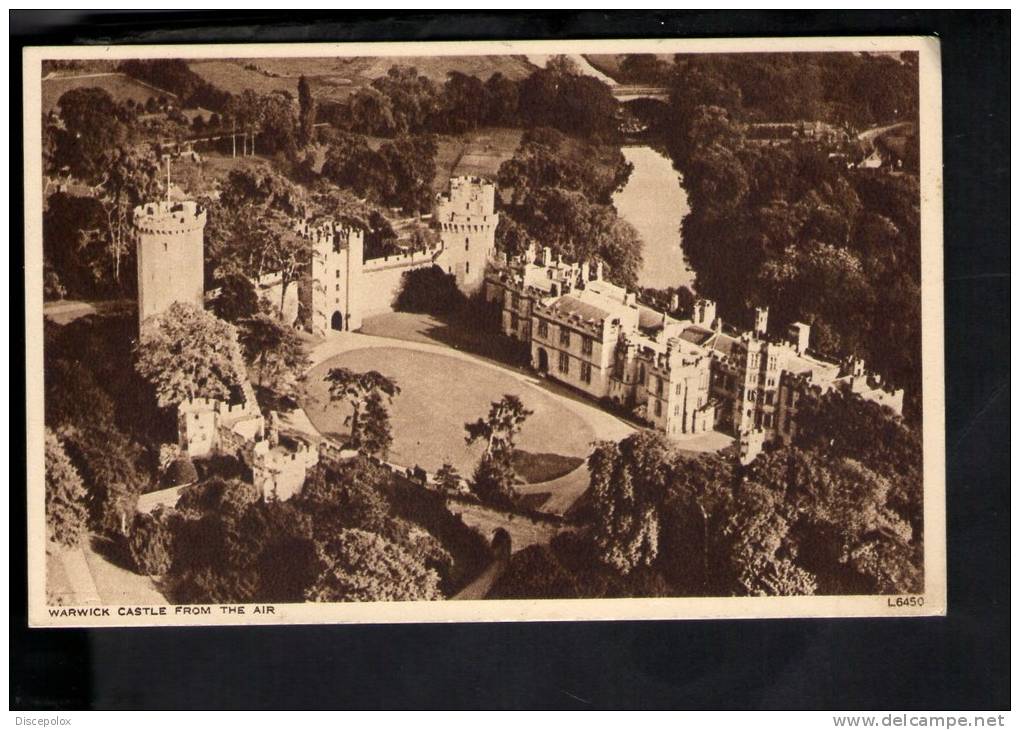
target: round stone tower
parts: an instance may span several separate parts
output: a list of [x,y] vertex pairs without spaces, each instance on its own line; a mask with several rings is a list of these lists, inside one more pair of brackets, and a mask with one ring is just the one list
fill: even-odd
[[148,318],[164,311],[174,302],[188,303],[202,310],[204,303],[204,227],[206,223],[206,211],[193,201],[178,202],[162,201],[149,203],[135,208],[134,218],[137,240],[138,296],[139,325]]
[[450,194],[438,196],[435,215],[440,228],[444,250],[438,262],[447,272],[455,275],[458,286],[466,294],[472,294],[480,289],[483,284],[487,265],[495,252],[495,233],[499,218],[495,211],[495,185],[478,177],[462,176],[450,179]]

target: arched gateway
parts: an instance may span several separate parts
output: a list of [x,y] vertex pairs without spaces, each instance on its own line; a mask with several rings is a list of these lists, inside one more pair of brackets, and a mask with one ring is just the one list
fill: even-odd
[[344,328],[343,324],[344,324],[342,312],[336,311],[332,314],[331,323],[331,327],[333,330],[342,331]]

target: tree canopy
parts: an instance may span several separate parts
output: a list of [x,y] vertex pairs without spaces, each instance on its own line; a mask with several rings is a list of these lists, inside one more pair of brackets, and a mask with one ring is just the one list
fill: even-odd
[[64,547],[75,548],[81,544],[86,534],[87,526],[87,492],[78,472],[66,454],[57,436],[47,427],[45,435],[45,468],[46,520],[49,540]]
[[237,365],[242,362],[235,327],[204,311],[176,301],[164,312],[154,316],[144,323],[137,349],[136,367],[139,373],[154,386],[158,404],[163,408],[172,407],[192,398],[206,398],[228,400],[245,375],[238,372]]

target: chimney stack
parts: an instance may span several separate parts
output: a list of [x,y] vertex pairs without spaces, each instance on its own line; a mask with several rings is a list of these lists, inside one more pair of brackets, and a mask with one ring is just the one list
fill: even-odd
[[757,336],[763,337],[767,334],[768,311],[768,307],[758,307],[755,311],[755,324],[754,331]]
[[789,335],[793,342],[797,354],[801,355],[805,354],[809,346],[810,336],[810,325],[799,322],[794,322],[789,329]]

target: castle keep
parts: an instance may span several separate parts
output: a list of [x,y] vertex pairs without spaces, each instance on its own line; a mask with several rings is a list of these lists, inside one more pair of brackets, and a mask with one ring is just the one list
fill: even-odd
[[206,211],[195,202],[180,202],[160,201],[138,206],[134,210],[137,258],[139,325],[149,317],[163,311],[175,302],[186,303],[201,309],[204,301],[204,229],[206,222]]

